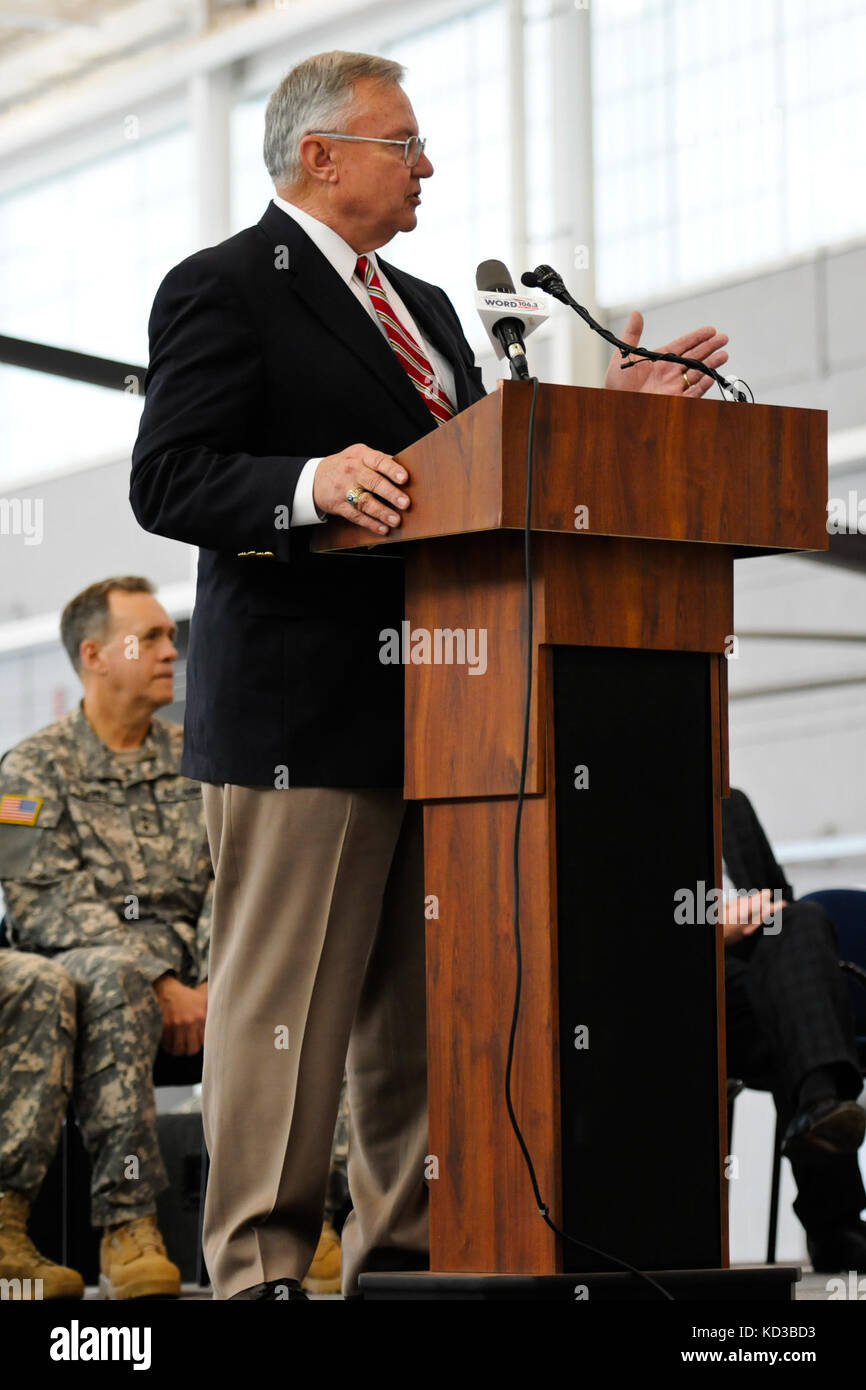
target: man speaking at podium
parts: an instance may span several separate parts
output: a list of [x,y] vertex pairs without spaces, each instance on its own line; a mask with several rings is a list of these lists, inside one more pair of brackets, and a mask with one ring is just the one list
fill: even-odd
[[[420,810],[402,799],[403,667],[379,662],[380,631],[403,621],[403,561],[387,552],[366,556],[310,554],[311,527],[336,514],[381,537],[398,527],[413,483],[392,456],[482,397],[481,373],[444,291],[376,259],[375,250],[416,225],[422,182],[433,174],[397,64],[368,54],[319,54],[295,66],[272,95],[266,113],[264,155],[277,193],[258,225],[189,258],[166,275],[152,307],[146,400],[133,459],[131,503],[144,528],[201,547],[188,665],[183,773],[201,781],[215,876],[202,1111],[211,1163],[205,1217],[205,1255],[216,1298],[295,1299],[319,1239],[331,1141],[345,1062],[351,1126],[348,1178],[354,1209],[343,1230],[343,1291],[352,1296],[362,1270],[425,1268],[427,1252],[423,874]],[[608,384],[702,395],[704,382],[683,386],[681,370],[643,363]],[[679,341],[717,366],[725,339],[708,328]],[[632,316],[626,341],[638,343],[640,316]]]

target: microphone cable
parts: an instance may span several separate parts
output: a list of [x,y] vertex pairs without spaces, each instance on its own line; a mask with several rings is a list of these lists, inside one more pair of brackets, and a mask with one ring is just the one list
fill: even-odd
[[[723,401],[730,403],[724,391],[729,391],[737,402],[755,403],[753,392],[747,383],[738,378],[727,379],[719,372],[700,360],[673,353],[652,350],[639,345],[629,346],[596,321],[585,307],[572,297],[559,274],[550,266],[543,264],[521,275],[521,282],[531,288],[539,288],[573,309],[587,324],[595,332],[620,352],[622,358],[633,355],[654,362],[670,362],[702,373],[711,377],[719,387]],[[623,360],[619,366],[622,371],[634,366],[638,362]]]
[[668,1301],[675,1301],[673,1295],[648,1273],[640,1270],[625,1260],[578,1239],[559,1227],[552,1219],[540,1190],[531,1155],[514,1110],[511,1087],[515,1043],[522,989],[522,953],[519,906],[520,876],[519,851],[527,771],[532,688],[533,634],[534,610],[532,586],[532,546],[531,511],[536,406],[539,381],[534,375],[530,380],[532,388],[527,437],[525,510],[524,515],[524,551],[526,627],[526,659],[521,762],[513,841],[513,929],[515,956],[515,987],[505,1072],[505,1098],[508,1115],[528,1172],[538,1212],[548,1227],[564,1241],[600,1257],[643,1280]]

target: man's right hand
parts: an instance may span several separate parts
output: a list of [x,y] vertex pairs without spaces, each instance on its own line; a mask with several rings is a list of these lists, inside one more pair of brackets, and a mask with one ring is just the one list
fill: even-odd
[[[411,499],[394,484],[403,484],[409,479],[406,470],[390,456],[360,444],[355,444],[337,454],[322,458],[316,469],[313,482],[313,501],[320,511],[341,517],[380,535],[387,535],[392,527],[400,525],[400,513],[409,507]],[[356,486],[365,489],[356,506],[347,500],[347,493]]]
[[723,933],[725,946],[733,945],[756,931],[771,916],[788,905],[787,900],[775,901],[773,889],[763,889],[752,893],[747,897],[725,897],[723,904]]
[[206,991],[185,986],[175,976],[163,975],[153,985],[162,1012],[164,1025],[161,1042],[164,1049],[174,1055],[193,1055],[199,1052],[203,1046],[207,1005]]

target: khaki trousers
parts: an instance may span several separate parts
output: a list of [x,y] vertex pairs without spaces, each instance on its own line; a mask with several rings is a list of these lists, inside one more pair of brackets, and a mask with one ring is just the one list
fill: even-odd
[[350,1118],[348,1178],[354,1208],[343,1230],[343,1292],[355,1294],[360,1271],[422,1265],[428,1248],[425,1160],[427,1140],[423,853],[420,806],[404,802],[399,790],[276,789],[204,784],[203,797],[215,878],[202,1093],[203,1122],[210,1162],[204,1222],[204,1253],[216,1298],[224,1299],[261,1282],[305,1276],[320,1237],[330,1152],[345,1064]]

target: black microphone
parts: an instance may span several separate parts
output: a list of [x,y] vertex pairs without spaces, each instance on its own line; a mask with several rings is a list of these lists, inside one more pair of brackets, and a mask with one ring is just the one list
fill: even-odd
[[[509,361],[512,376],[519,379],[528,380],[530,376],[524,341],[524,326],[520,319],[508,316],[490,320],[486,325],[489,333],[495,335]],[[476,287],[480,294],[500,294],[513,296],[517,293],[512,277],[503,262],[496,260],[488,260],[478,265],[476,273]]]
[[567,303],[569,298],[561,276],[549,265],[541,264],[532,271],[525,271],[521,277],[522,284],[532,288],[540,288],[546,293]]

